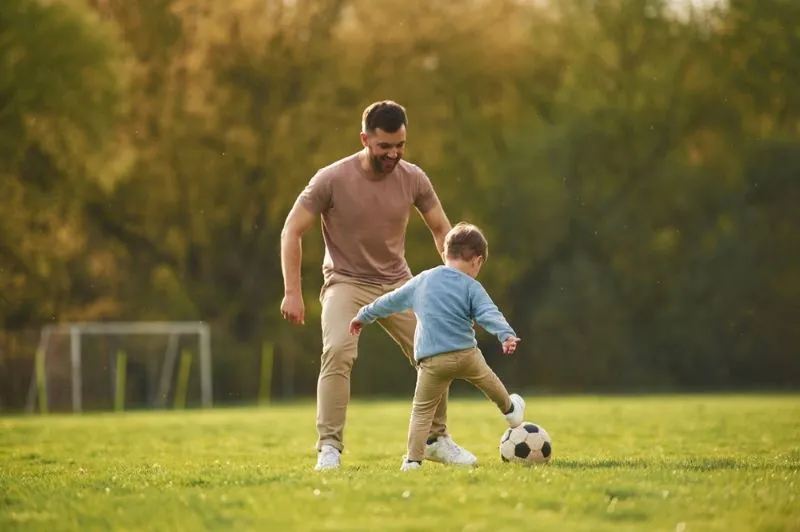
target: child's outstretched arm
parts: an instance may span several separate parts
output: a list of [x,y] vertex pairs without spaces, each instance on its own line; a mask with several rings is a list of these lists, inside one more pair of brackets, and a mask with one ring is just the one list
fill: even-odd
[[514,352],[517,344],[521,341],[484,288],[480,283],[476,282],[471,286],[470,293],[473,317],[481,327],[491,334],[495,335],[502,344],[504,353],[509,354]]
[[350,334],[358,334],[364,326],[372,323],[378,319],[386,317],[392,314],[404,311],[412,307],[414,294],[419,283],[419,276],[416,276],[401,286],[381,296],[368,305],[361,308],[350,324]]

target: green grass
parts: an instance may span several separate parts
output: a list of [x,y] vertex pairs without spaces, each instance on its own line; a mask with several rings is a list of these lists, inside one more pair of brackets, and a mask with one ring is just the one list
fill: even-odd
[[314,472],[314,407],[312,403],[256,409],[0,418],[0,530],[270,530],[390,531],[401,530],[769,531],[800,530],[800,396],[678,396],[670,397],[608,397],[528,398],[528,419],[543,424],[553,437],[554,457],[550,465],[530,468],[500,462],[496,446],[505,426],[488,400],[452,400],[449,421],[455,439],[478,455],[480,466],[471,470],[426,463],[421,471],[404,473],[398,470],[404,449],[410,402],[355,402],[350,408],[343,469],[321,473]]

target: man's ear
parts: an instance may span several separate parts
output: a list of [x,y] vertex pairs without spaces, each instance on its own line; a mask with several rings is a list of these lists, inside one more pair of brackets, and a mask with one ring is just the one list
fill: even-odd
[[362,131],[360,134],[360,138],[363,146],[366,147],[368,146],[368,138],[366,133]]

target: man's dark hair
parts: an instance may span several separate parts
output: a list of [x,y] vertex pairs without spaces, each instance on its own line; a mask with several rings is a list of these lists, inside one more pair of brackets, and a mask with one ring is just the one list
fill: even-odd
[[485,237],[477,226],[464,222],[459,222],[448,233],[445,238],[444,247],[446,257],[450,259],[460,259],[465,261],[469,261],[476,257],[483,257],[484,261],[488,258],[488,243]]
[[399,130],[403,126],[407,126],[407,118],[405,108],[394,101],[388,100],[373,103],[364,110],[362,117],[362,131],[366,133],[371,133],[379,128],[388,133],[393,133]]

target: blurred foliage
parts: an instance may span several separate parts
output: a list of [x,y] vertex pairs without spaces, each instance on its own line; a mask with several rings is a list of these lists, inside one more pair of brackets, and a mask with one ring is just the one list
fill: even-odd
[[[216,392],[219,400],[256,397],[259,347],[265,340],[277,345],[276,395],[314,392],[319,348],[320,233],[314,230],[304,241],[304,273],[309,325],[295,329],[280,321],[279,229],[296,196],[317,168],[357,150],[360,111],[373,100],[392,98],[407,106],[410,120],[408,157],[429,172],[451,220],[468,219],[486,228],[492,257],[482,279],[525,341],[517,357],[500,362],[495,341],[481,333],[481,343],[508,386],[548,390],[731,388],[797,385],[800,296],[800,70],[800,4],[791,0],[732,0],[700,8],[665,0],[404,2],[389,0],[378,9],[366,0],[95,0],[58,2],[7,0],[0,5],[0,312],[7,335],[58,320],[200,319],[214,326]],[[356,393],[410,393],[407,363],[389,339],[372,332],[365,337],[354,383]],[[408,232],[407,256],[415,272],[438,263],[430,235],[416,216]]]

